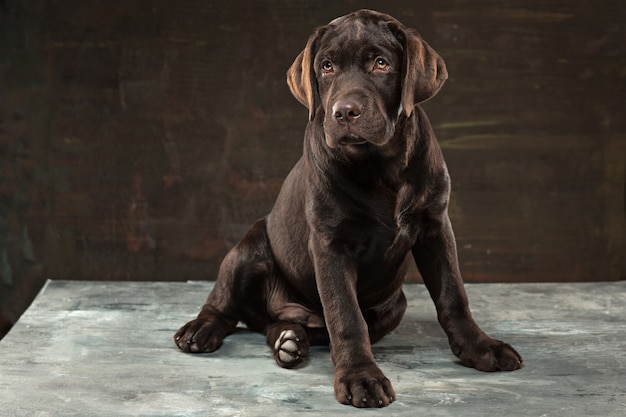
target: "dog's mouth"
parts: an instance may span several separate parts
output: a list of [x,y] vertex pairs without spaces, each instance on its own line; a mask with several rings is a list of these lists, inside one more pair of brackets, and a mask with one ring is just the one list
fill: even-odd
[[361,137],[355,134],[351,133],[343,137],[339,140],[340,145],[354,146],[361,145],[368,143],[368,141]]

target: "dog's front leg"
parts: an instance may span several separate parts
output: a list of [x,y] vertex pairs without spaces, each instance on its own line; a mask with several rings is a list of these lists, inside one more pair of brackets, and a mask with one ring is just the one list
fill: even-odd
[[463,364],[484,371],[509,370],[519,369],[522,365],[522,357],[509,345],[501,341],[493,339],[483,332],[472,317],[463,284],[458,264],[455,240],[448,214],[445,210],[442,214],[428,217],[425,221],[421,235],[412,251],[417,265],[422,275],[425,284],[436,306],[439,321],[447,335],[453,352]]
[[312,235],[310,241],[310,250],[313,260],[317,285],[330,338],[332,360],[335,365],[335,379],[334,386],[335,394],[339,402],[357,407],[383,407],[395,400],[395,393],[390,383],[375,362],[371,349],[367,325],[359,307],[356,288],[357,281],[356,264],[350,256],[337,253],[326,238]]

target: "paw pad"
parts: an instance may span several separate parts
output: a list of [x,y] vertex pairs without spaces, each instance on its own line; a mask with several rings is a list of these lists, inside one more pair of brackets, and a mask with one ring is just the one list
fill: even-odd
[[278,364],[283,367],[293,367],[302,361],[302,352],[299,345],[300,340],[293,330],[282,330],[274,345],[274,350]]

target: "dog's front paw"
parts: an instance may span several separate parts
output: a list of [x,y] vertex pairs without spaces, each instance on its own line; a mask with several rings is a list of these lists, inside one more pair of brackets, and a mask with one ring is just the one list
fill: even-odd
[[360,408],[385,407],[395,400],[395,393],[389,380],[375,364],[370,369],[360,370],[347,369],[343,371],[338,368],[336,372],[334,387],[336,398],[340,403]]
[[487,337],[482,339],[477,343],[468,343],[463,346],[453,343],[451,347],[453,352],[460,360],[463,365],[475,368],[482,371],[511,371],[519,369],[523,366],[523,359],[519,353],[510,345],[501,341]]
[[216,317],[209,319],[196,319],[189,322],[179,329],[174,336],[175,343],[182,351],[190,353],[203,353],[212,352],[218,349],[221,345],[224,338],[231,332],[229,326],[222,322]]

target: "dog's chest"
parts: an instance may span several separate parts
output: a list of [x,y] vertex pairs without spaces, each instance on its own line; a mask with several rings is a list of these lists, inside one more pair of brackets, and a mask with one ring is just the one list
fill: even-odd
[[399,236],[409,236],[409,239],[403,238],[400,253],[394,254],[394,260],[405,255],[412,243],[413,233],[406,233],[406,222],[408,218],[414,219],[418,216],[406,215],[415,212],[415,185],[398,158],[384,158],[376,153],[367,158],[348,164],[342,164],[337,161],[324,169],[319,181],[315,181],[316,186],[310,194],[313,212],[309,219],[313,221],[313,229],[321,232],[320,236],[329,238],[334,249],[358,260],[359,264],[372,262],[376,258],[378,263],[393,245],[396,250]]
[[376,254],[383,253],[390,247],[398,232],[395,210],[397,202],[395,196],[386,190],[373,189],[353,191],[349,194],[342,194],[337,198],[330,201],[322,217],[330,237],[341,247],[359,257],[371,258]]

